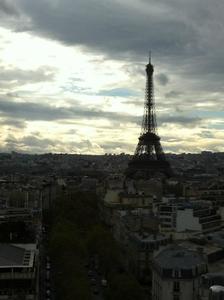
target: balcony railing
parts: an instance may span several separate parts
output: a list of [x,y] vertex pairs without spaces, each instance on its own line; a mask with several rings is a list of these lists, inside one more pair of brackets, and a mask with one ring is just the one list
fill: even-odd
[[9,279],[11,280],[16,279],[33,279],[35,278],[35,274],[33,273],[23,273],[17,272],[14,272],[10,273],[0,273],[0,280]]

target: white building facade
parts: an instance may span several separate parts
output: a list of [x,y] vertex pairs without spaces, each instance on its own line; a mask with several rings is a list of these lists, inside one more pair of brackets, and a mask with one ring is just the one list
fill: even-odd
[[182,247],[174,245],[162,251],[154,258],[152,271],[152,300],[194,300],[198,299],[200,292],[200,279],[201,275],[207,272],[207,264],[205,259],[202,254],[195,251],[192,251]]

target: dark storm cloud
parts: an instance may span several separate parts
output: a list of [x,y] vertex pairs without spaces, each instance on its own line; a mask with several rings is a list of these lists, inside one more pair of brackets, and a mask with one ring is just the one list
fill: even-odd
[[[15,30],[22,30],[27,28],[35,34],[59,41],[65,44],[73,46],[82,46],[90,52],[96,51],[107,56],[129,62],[135,69],[127,69],[127,73],[133,72],[136,76],[144,73],[144,68],[138,63],[146,60],[148,50],[152,50],[152,60],[158,66],[164,66],[167,71],[176,74],[184,82],[181,87],[185,88],[186,79],[194,85],[193,89],[196,93],[204,88],[208,90],[219,90],[222,86],[222,74],[224,73],[223,54],[224,41],[223,36],[224,21],[223,17],[224,9],[224,2],[219,0],[187,0],[162,0],[158,1],[152,0],[115,0],[60,0],[56,1],[50,0],[40,0],[36,1],[24,0],[18,0],[16,4],[23,17],[18,18],[17,23],[13,25]],[[197,76],[204,84],[199,85],[194,80]],[[167,83],[165,78],[161,83]]]
[[167,93],[165,95],[166,98],[175,98],[181,95],[182,93],[183,92],[176,91],[172,91],[174,90],[170,91]]
[[93,144],[90,140],[86,139],[79,141],[64,142],[56,138],[52,139],[42,137],[42,135],[38,132],[37,132],[30,135],[26,135],[20,138],[16,137],[15,135],[11,134],[6,137],[4,141],[4,145],[0,146],[0,152],[11,151],[15,151],[27,153],[37,153],[39,154],[49,152],[73,152],[79,153],[84,151],[87,152],[91,152],[95,151],[96,146],[99,147],[97,144]]
[[174,116],[167,115],[163,115],[159,117],[158,123],[162,125],[163,124],[177,124],[187,126],[194,126],[200,123],[201,123],[202,119],[198,117],[194,117],[179,115],[172,115]]
[[198,38],[198,34],[194,27],[177,16],[176,7],[169,1],[170,5],[164,5],[161,8],[160,5],[149,3],[143,6],[142,1],[115,1],[95,0],[91,1],[85,0],[75,0],[52,1],[41,0],[37,1],[19,0],[20,7],[26,15],[30,17],[32,22],[32,30],[37,33],[55,39],[57,39],[69,45],[82,45],[124,58],[126,56],[123,52],[129,51],[135,53],[147,55],[149,49],[161,53],[176,53],[188,50],[191,44],[197,43]]
[[210,139],[211,139],[215,138],[215,134],[214,133],[207,130],[202,131],[199,135],[198,133],[198,135],[203,138]]
[[[160,64],[180,75],[183,80],[187,78],[191,80],[195,76],[202,76],[207,81],[204,86],[212,86],[213,81],[218,81],[218,86],[223,85],[220,78],[224,71],[223,54],[224,41],[223,36],[224,21],[223,17],[224,9],[224,2],[219,0],[187,0],[162,0],[158,1],[152,0],[118,0],[114,1],[110,0],[40,0],[36,1],[24,0],[19,0],[14,4],[21,15],[16,21],[9,25],[4,20],[0,23],[4,26],[12,26],[16,31],[29,30],[35,34],[53,39],[72,46],[82,46],[91,51],[97,51],[114,58],[130,61],[134,65],[146,60],[148,51],[152,50],[152,59],[156,64]],[[3,3],[12,3],[5,0]]]
[[146,74],[145,70],[145,66],[144,64],[140,64],[135,62],[136,63],[130,64],[126,64],[123,66],[123,70],[131,77],[133,77],[133,78],[137,76],[139,79],[140,75],[142,77],[144,76],[145,78]]
[[2,119],[4,120],[0,120],[0,124],[3,125],[11,127],[14,127],[20,129],[24,129],[26,127],[26,123],[22,120],[12,119]]
[[18,10],[17,10],[15,5],[12,1],[8,0],[1,0],[0,3],[0,14],[3,14],[11,16],[18,16],[19,14]]
[[130,122],[139,123],[141,118],[134,116],[126,114],[112,112],[99,110],[88,108],[83,107],[76,103],[73,107],[59,107],[51,106],[46,104],[27,102],[14,102],[0,99],[0,116],[25,120],[30,121],[40,120],[45,121],[70,120],[90,119],[107,119],[112,121],[121,122]]
[[[15,150],[17,149],[18,143],[18,142],[15,136],[13,135],[8,135],[4,142],[5,142],[5,148],[5,149],[1,149],[4,151],[6,148],[6,150],[7,152],[10,148],[10,151]],[[1,148],[3,148],[2,146]]]
[[[109,0],[60,0],[56,1],[50,0],[40,0],[36,1],[24,0],[17,0],[15,4],[22,15],[13,25],[15,30],[28,30],[38,34],[69,45],[80,45],[92,50],[96,50],[117,58],[127,59],[134,58],[141,62],[147,56],[148,50],[152,50],[153,57],[177,71],[181,64],[183,70],[203,74],[203,70],[223,73],[224,66],[221,62],[224,43],[222,36],[224,24],[223,14],[224,10],[224,2],[219,0],[190,0],[186,1],[182,0],[146,0],[115,1]],[[4,0],[2,5],[7,7],[14,2]]]
[[[22,127],[25,121],[63,121],[70,122],[91,119],[101,120],[105,119],[117,124],[119,123],[123,124],[128,123],[132,123],[137,125],[135,126],[140,126],[142,120],[142,116],[134,116],[129,114],[106,111],[87,108],[75,102],[74,105],[69,107],[65,106],[57,107],[46,104],[36,103],[14,102],[0,99],[0,116],[1,116],[7,119],[5,122],[9,124],[14,120],[15,124],[11,126],[16,126],[16,121],[18,121],[18,125]],[[178,124],[181,126],[194,126],[202,121],[200,117],[192,116],[193,117],[178,114],[174,115],[159,115],[158,122],[160,124]]]
[[42,120],[47,121],[63,119],[64,118],[68,118],[70,114],[69,109],[61,108],[61,109],[47,105],[43,104],[20,102],[10,102],[6,100],[1,99],[0,102],[0,114],[1,114],[8,117],[26,120],[32,121],[33,120]]
[[160,85],[164,85],[164,86],[168,84],[169,80],[168,76],[165,74],[161,73],[157,75],[156,78]]
[[8,135],[4,141],[5,145],[0,147],[1,151],[16,151],[30,153],[45,153],[53,149],[57,144],[61,144],[61,142],[59,141],[41,137],[42,136],[38,133],[34,133],[31,135],[24,136],[20,138],[19,138],[12,134]]
[[23,146],[36,147],[42,148],[46,148],[50,146],[54,146],[56,142],[53,140],[32,135],[27,135],[29,136],[25,136],[19,140],[19,143]]
[[0,86],[1,87],[13,86],[22,85],[30,83],[36,83],[45,81],[49,81],[53,80],[55,75],[56,69],[47,66],[43,66],[35,70],[24,70],[16,68],[11,69],[3,67],[1,67]]

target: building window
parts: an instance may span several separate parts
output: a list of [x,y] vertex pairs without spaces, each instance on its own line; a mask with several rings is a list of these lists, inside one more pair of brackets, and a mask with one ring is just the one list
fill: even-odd
[[173,270],[173,277],[177,278],[181,277],[181,270]]
[[[180,282],[176,281],[174,281],[173,286],[173,291],[175,292],[179,292],[180,290]],[[176,298],[176,300],[177,300],[177,299]]]

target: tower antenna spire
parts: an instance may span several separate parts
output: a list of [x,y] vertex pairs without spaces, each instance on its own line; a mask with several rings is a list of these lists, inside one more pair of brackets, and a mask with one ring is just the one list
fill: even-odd
[[149,52],[149,63],[151,63],[151,49]]

